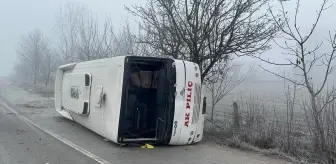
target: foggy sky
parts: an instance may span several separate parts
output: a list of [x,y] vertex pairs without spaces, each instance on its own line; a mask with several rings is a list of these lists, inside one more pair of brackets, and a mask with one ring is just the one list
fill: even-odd
[[[86,5],[96,15],[99,20],[103,21],[106,15],[110,15],[113,21],[115,27],[119,27],[128,18],[129,22],[135,18],[124,10],[124,5],[129,6],[133,4],[145,4],[146,0],[124,0],[120,1],[108,0],[29,0],[0,0],[0,18],[1,22],[0,31],[0,76],[8,75],[10,74],[16,59],[16,50],[21,37],[36,28],[41,29],[46,36],[53,41],[56,41],[57,37],[57,33],[55,33],[56,19],[59,10],[62,5],[69,3],[79,2]],[[336,7],[334,6],[326,12],[325,11],[313,37],[315,38],[308,44],[315,45],[320,41],[325,40],[328,34],[328,30],[336,29],[336,24],[334,16],[336,15]],[[322,0],[304,0],[300,9],[299,22],[300,27],[304,30],[310,28],[316,16],[315,10],[317,10]],[[280,62],[284,60],[281,54],[281,50],[274,45],[272,50],[265,53],[263,56]],[[246,64],[257,63],[259,61],[248,58],[240,58],[237,62]],[[295,5],[295,1],[291,2],[285,2],[291,11],[292,10]],[[276,71],[279,67],[270,66],[266,66]],[[327,51],[327,47],[322,50]],[[288,13],[293,15],[292,11]]]
[[0,18],[1,22],[0,31],[0,76],[8,75],[12,69],[16,59],[16,49],[18,48],[18,44],[22,36],[39,27],[46,36],[54,41],[57,39],[57,33],[55,33],[56,19],[61,6],[70,3],[80,3],[84,4],[103,21],[106,15],[111,15],[113,22],[116,27],[121,24],[123,24],[127,17],[132,18],[124,9],[124,5],[140,4],[146,2],[145,0],[123,0],[121,1],[107,0],[39,0],[0,0]]

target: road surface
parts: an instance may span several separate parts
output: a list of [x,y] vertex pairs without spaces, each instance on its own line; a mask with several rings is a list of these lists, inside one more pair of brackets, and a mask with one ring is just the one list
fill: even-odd
[[[103,163],[98,160],[110,163],[125,164],[169,164],[246,164],[285,164],[289,162],[249,152],[245,152],[227,147],[217,145],[213,142],[205,141],[195,145],[183,146],[176,146],[156,147],[153,149],[142,149],[138,146],[134,147],[121,147],[109,142],[105,141],[103,137],[74,122],[68,120],[60,116],[55,110],[53,106],[53,100],[23,90],[7,83],[0,85],[2,99],[0,102],[5,107],[14,110],[19,114],[30,120],[35,125],[50,132],[54,135],[61,137],[59,144],[61,146],[64,138],[67,142],[68,146],[79,151],[77,155],[71,155],[70,159],[75,160],[80,157],[80,152],[87,156],[82,158],[86,161],[87,157],[95,158],[97,163]],[[52,140],[50,135],[49,140],[42,140],[52,148],[54,144],[57,145],[56,140]],[[55,146],[55,149],[70,155],[70,150],[60,146]],[[36,154],[40,154],[45,149],[30,149]],[[29,156],[24,151],[21,156]],[[35,141],[30,137],[32,144]],[[48,152],[47,147],[44,152]],[[0,133],[1,138],[2,133]]]
[[28,124],[23,121],[16,115],[12,112],[4,107],[5,106],[0,105],[0,164],[47,164],[45,163],[54,164],[92,164],[96,162],[68,146],[62,143],[58,140],[50,136]]

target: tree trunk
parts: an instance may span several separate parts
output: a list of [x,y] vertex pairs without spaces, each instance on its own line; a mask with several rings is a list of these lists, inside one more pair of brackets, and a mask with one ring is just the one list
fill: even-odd
[[49,82],[49,73],[48,73],[45,83],[45,87],[47,87]]
[[238,134],[240,127],[240,121],[239,110],[238,105],[235,101],[233,104],[233,133],[234,135]]
[[45,83],[45,87],[47,87],[50,79],[50,75],[51,71],[50,66],[49,66],[47,75]]
[[34,85],[36,85],[37,79],[37,69],[35,67],[34,74]]
[[325,143],[325,138],[323,130],[323,126],[322,128],[321,125],[319,117],[319,111],[316,102],[316,97],[312,95],[311,96],[312,109],[314,120],[315,125],[314,129],[315,128],[314,132],[316,136],[315,137],[316,142],[317,146],[316,148],[319,154],[323,155]]
[[214,105],[212,105],[211,119],[212,128],[212,132],[213,134],[215,129],[214,120]]

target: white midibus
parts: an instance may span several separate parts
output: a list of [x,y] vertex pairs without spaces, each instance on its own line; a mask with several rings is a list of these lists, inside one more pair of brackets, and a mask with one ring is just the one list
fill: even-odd
[[108,58],[68,64],[60,66],[57,71],[55,85],[55,107],[57,112],[63,116],[80,124],[117,144],[138,143],[155,143],[173,145],[183,145],[196,143],[202,140],[203,132],[205,109],[205,104],[203,101],[203,95],[200,70],[198,65],[194,63],[186,61],[164,58],[132,56],[120,56]]

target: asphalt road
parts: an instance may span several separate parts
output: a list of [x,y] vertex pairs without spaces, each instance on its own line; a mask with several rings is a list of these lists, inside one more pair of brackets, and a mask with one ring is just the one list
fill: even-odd
[[0,164],[66,164],[92,164],[97,162],[59,141],[43,132],[28,124],[22,120],[16,115],[6,108],[0,103]]
[[[0,164],[5,163],[25,163],[43,164],[47,163],[51,164],[76,163],[95,163],[96,160],[101,163],[116,164],[271,164],[289,164],[290,162],[270,157],[266,157],[256,153],[246,152],[224,146],[218,145],[214,142],[207,140],[195,145],[181,146],[157,146],[153,149],[141,149],[140,145],[132,147],[122,147],[107,141],[101,136],[91,131],[77,123],[66,119],[62,117],[55,111],[52,100],[27,91],[0,80]],[[19,119],[23,118],[26,122],[30,122],[43,131],[33,128]],[[20,114],[18,116],[8,111],[11,111]],[[92,160],[88,159],[88,155]]]

